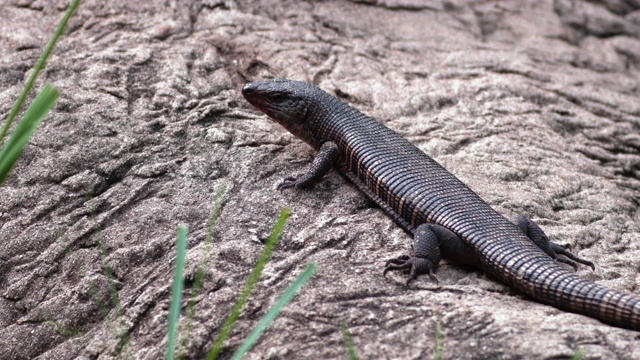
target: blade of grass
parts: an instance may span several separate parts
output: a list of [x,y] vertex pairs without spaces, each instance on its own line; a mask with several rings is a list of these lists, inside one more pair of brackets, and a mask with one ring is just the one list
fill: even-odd
[[182,294],[184,286],[184,279],[183,274],[184,272],[187,234],[188,230],[185,225],[181,225],[178,229],[174,275],[171,294],[171,298],[169,310],[168,329],[168,338],[165,359],[173,360],[174,358],[175,345],[177,334],[177,329],[181,306]]
[[[116,279],[113,270],[110,265],[108,259],[109,254],[102,236],[99,224],[96,222],[94,225],[94,230],[101,257],[102,266],[107,282],[107,288],[111,305],[115,312],[115,317],[114,322],[118,322],[119,326],[112,327],[109,321],[106,322],[107,328],[112,338],[117,340],[114,352],[119,359],[128,359],[132,358],[129,345],[130,335],[129,331],[124,319],[124,309],[122,308],[116,283]],[[94,222],[96,221],[96,209],[93,207],[91,211]],[[108,314],[108,311],[105,307],[105,318]]]
[[30,107],[28,108],[20,122],[5,144],[0,152],[0,185],[4,182],[9,173],[17,161],[38,125],[44,118],[56,101],[59,95],[59,91],[47,84],[43,88],[34,100]]
[[348,354],[349,359],[352,360],[356,360],[358,359],[352,339],[352,338],[346,323],[342,322],[340,327]]
[[212,347],[207,355],[206,360],[215,360],[222,349],[222,346],[232,329],[235,322],[238,318],[242,308],[247,301],[255,285],[258,281],[262,271],[276,245],[287,219],[290,215],[290,210],[283,208],[280,212],[279,216],[261,254],[260,255],[248,280],[244,288],[233,307]]
[[443,335],[441,325],[441,321],[439,317],[440,316],[438,316],[435,321],[434,338],[435,345],[434,346],[434,360],[442,360],[443,340]]
[[73,0],[62,18],[51,38],[45,47],[34,67],[22,90],[8,116],[0,133],[0,141],[2,141],[11,127],[14,119],[22,107],[33,85],[45,64],[58,39],[62,34],[67,26],[71,17],[80,3],[80,0]]
[[223,200],[226,189],[226,184],[222,184],[218,189],[215,196],[214,204],[211,211],[207,235],[205,242],[205,247],[201,255],[199,262],[192,289],[192,293],[187,306],[186,315],[184,326],[181,332],[181,339],[179,343],[178,355],[177,359],[183,359],[185,355],[185,351],[188,338],[190,332],[191,324],[195,311],[196,299],[202,288],[206,263],[208,262],[213,239],[213,233],[222,208]]
[[290,302],[297,292],[309,279],[314,273],[318,264],[312,263],[306,266],[306,268],[285,291],[275,304],[263,317],[259,323],[249,335],[243,343],[232,356],[231,360],[239,360],[252,347],[272,321],[276,318],[284,306]]
[[24,86],[13,107],[10,112],[0,133],[0,142],[4,139],[8,131],[12,124],[14,119],[21,108],[35,81],[42,69],[45,65],[46,61],[55,45],[58,39],[62,34],[67,25],[70,18],[72,16],[79,4],[80,0],[73,0],[67,9],[64,16],[58,25],[52,37],[45,47],[42,54],[36,63],[30,76]]
[[[101,258],[102,267],[107,283],[107,289],[111,307],[115,312],[113,321],[109,321],[108,317],[110,310],[108,303],[102,300],[95,283],[90,282],[90,291],[93,299],[96,303],[101,317],[105,322],[106,327],[109,337],[117,341],[112,353],[118,359],[133,359],[129,342],[131,336],[128,325],[126,324],[124,310],[120,302],[118,290],[116,284],[116,278],[113,270],[109,263],[109,253],[102,235],[100,224],[97,219],[97,209],[91,205],[90,210],[94,234]],[[85,194],[87,202],[93,198],[91,192]]]
[[578,348],[574,353],[571,358],[571,360],[580,360],[584,357],[585,351],[584,353],[584,349],[580,348]]

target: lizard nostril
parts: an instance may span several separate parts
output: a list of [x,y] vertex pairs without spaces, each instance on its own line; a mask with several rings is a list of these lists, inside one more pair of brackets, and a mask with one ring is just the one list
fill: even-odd
[[242,89],[242,94],[245,96],[249,95],[256,90],[257,86],[257,84],[255,83],[247,83]]

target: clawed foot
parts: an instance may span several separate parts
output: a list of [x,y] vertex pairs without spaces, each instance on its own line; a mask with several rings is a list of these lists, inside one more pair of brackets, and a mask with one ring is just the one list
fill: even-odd
[[595,266],[593,262],[589,261],[571,253],[570,250],[571,249],[570,245],[566,245],[562,246],[552,243],[552,249],[557,255],[561,255],[565,257],[561,257],[559,256],[555,259],[559,262],[567,264],[573,267],[575,272],[577,270],[577,266],[576,262],[583,264],[590,267],[595,271]]
[[286,178],[277,186],[277,190],[282,191],[289,188],[296,187],[297,182],[297,178],[291,176]]
[[434,272],[435,267],[433,263],[427,259],[423,258],[413,257],[407,255],[403,255],[396,258],[387,260],[383,274],[384,277],[388,271],[394,271],[410,269],[409,274],[409,278],[407,279],[406,286],[408,287],[413,280],[417,278],[418,275],[427,274],[435,281],[436,285],[440,284]]
[[524,215],[521,215],[513,219],[514,224],[535,244],[552,258],[559,262],[570,265],[576,272],[578,267],[577,263],[580,263],[590,267],[595,271],[595,266],[592,262],[577,256],[571,253],[571,246],[567,244],[565,245],[560,245],[550,241],[549,239],[542,229],[534,222]]

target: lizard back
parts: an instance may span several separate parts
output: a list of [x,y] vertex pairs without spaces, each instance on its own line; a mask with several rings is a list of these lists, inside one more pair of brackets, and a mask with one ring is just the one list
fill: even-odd
[[[640,298],[611,290],[582,278],[567,270],[536,246],[513,224],[494,210],[466,185],[403,137],[313,85],[287,80],[276,80],[257,84],[264,84],[275,93],[283,91],[298,103],[304,102],[304,111],[299,110],[304,119],[298,119],[294,116],[287,118],[275,113],[265,112],[317,149],[323,142],[332,141],[338,145],[340,168],[364,193],[378,203],[408,231],[412,232],[418,225],[428,222],[443,226],[454,232],[473,250],[484,271],[537,300],[568,311],[584,314],[617,326],[640,330]],[[298,121],[294,126],[289,122]]]

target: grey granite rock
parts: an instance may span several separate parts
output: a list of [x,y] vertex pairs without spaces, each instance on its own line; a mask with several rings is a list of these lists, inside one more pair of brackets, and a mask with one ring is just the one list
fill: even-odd
[[[293,214],[271,261],[224,349],[227,358],[307,263],[318,262],[318,271],[245,358],[345,358],[346,353],[339,327],[347,323],[360,358],[420,359],[434,356],[436,324],[442,329],[444,358],[473,359],[567,358],[582,348],[585,359],[640,358],[640,335],[528,300],[477,271],[441,264],[439,286],[422,277],[406,290],[401,274],[382,275],[384,260],[409,251],[411,239],[335,172],[311,190],[278,192],[274,188],[286,176],[302,172],[312,159],[312,150],[252,108],[241,97],[239,90],[247,81],[281,77],[313,82],[402,134],[449,169],[504,215],[528,214],[557,242],[570,244],[582,256],[598,264],[595,272],[581,266],[579,275],[618,290],[637,293],[640,246],[638,204],[640,199],[639,4],[633,1],[325,1],[165,1],[83,1],[41,78],[62,90],[58,105],[38,130],[7,183],[0,190],[0,358],[29,359],[161,358],[164,352],[176,226],[189,224],[186,298],[190,297],[197,264],[204,251],[208,217],[218,188],[226,183],[227,189],[187,346],[188,358],[199,359],[206,353],[243,285],[281,207],[289,207]],[[11,0],[0,3],[0,114],[6,115],[67,3]],[[118,290],[119,306],[110,299],[110,283]]]

